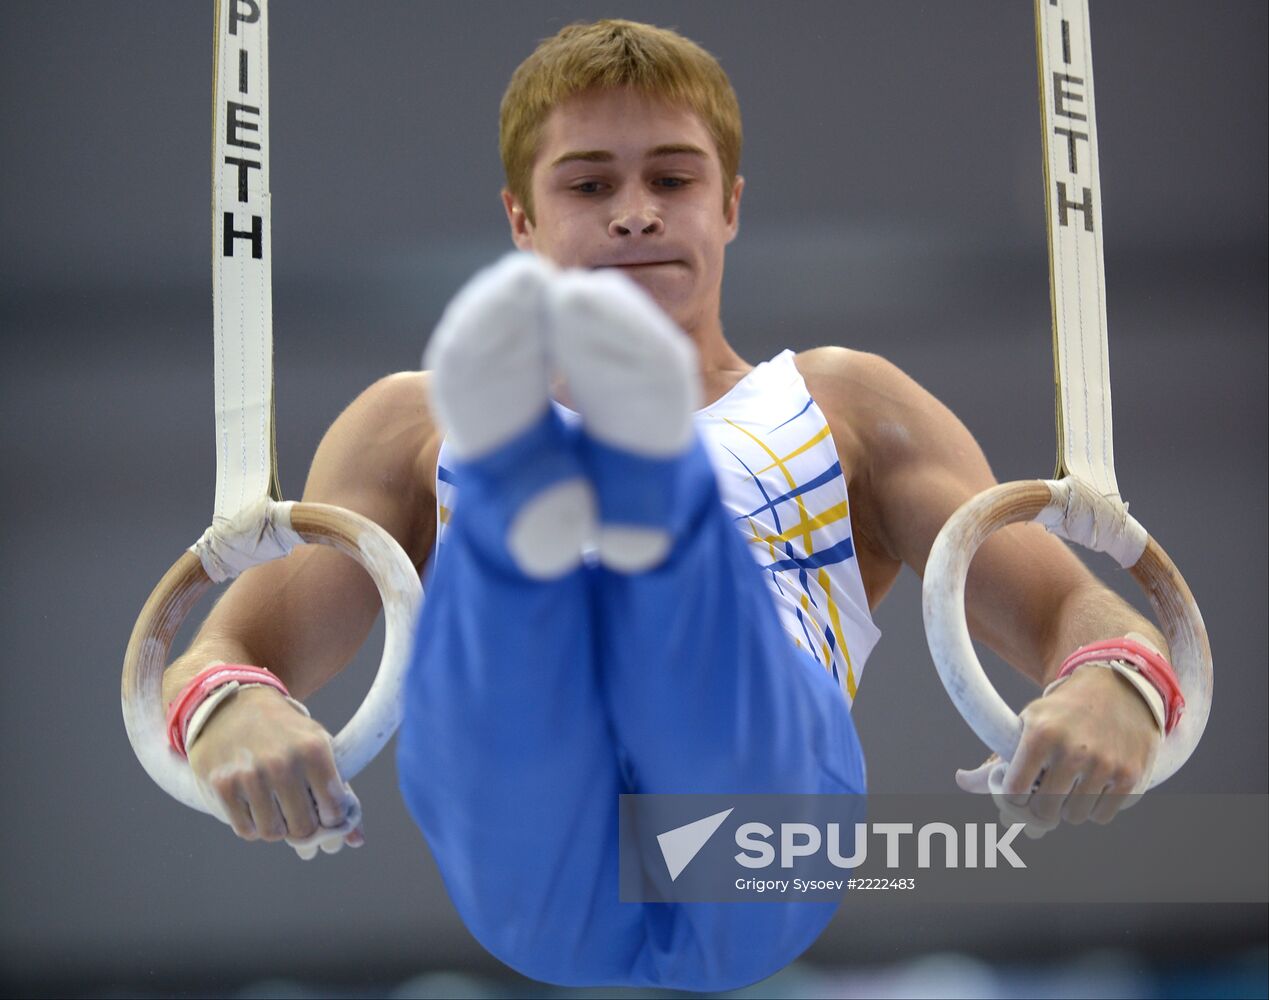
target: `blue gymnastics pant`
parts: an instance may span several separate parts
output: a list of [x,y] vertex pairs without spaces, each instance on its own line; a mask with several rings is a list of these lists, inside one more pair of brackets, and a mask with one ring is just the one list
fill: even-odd
[[[472,934],[496,957],[528,977],[561,985],[609,985],[719,991],[758,981],[786,966],[813,942],[833,915],[837,903],[622,903],[618,887],[618,805],[622,793],[863,793],[864,761],[843,694],[823,668],[786,637],[759,569],[720,501],[713,473],[699,441],[681,458],[657,462],[610,449],[563,425],[555,413],[493,454],[455,470],[459,500],[432,566],[409,678],[397,756],[403,798],[429,844],[455,906]],[[588,565],[548,583],[523,576],[504,547],[507,527],[523,501],[553,483],[581,474],[591,478],[605,522],[656,525],[672,531],[673,545],[667,561],[647,573],[627,575]]]

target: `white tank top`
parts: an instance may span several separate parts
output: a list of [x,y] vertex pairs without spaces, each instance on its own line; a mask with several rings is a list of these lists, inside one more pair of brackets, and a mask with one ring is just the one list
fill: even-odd
[[714,466],[724,503],[762,569],[786,632],[833,675],[852,703],[865,661],[881,635],[871,618],[853,543],[846,484],[828,423],[811,396],[794,361],[794,352],[787,350],[754,369],[719,400],[696,414],[696,426]]
[[[852,704],[864,665],[880,634],[871,618],[853,543],[846,485],[830,429],[794,363],[794,352],[787,350],[752,370],[720,399],[695,414],[696,427],[714,468],[722,499],[764,575],[786,633],[830,672]],[[443,534],[455,501],[454,481],[443,442],[437,468],[438,542]],[[567,419],[577,419],[575,412],[560,408]]]

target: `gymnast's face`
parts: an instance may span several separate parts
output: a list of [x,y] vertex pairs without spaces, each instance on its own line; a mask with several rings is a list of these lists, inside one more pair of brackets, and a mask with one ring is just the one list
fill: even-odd
[[516,246],[543,255],[561,267],[617,267],[641,285],[686,332],[693,333],[719,327],[719,310],[725,246],[736,236],[743,179],[737,178],[724,213],[722,168],[712,139],[702,121],[690,110],[624,88],[578,94],[559,105],[547,119],[532,173],[534,220],[530,222],[520,203],[506,191],[503,196]]

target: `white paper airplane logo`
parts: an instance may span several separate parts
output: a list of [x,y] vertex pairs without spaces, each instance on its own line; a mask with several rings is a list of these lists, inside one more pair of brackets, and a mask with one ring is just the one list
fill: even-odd
[[679,875],[709,840],[733,809],[728,809],[658,835],[657,839],[672,882],[676,880]]

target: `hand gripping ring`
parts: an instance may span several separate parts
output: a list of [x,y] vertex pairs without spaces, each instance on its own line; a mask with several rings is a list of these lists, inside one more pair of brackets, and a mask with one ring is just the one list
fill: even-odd
[[966,620],[964,601],[967,570],[976,551],[988,536],[1006,524],[1035,519],[1065,539],[1112,555],[1134,576],[1147,595],[1166,640],[1187,706],[1180,722],[1163,741],[1152,772],[1142,789],[1156,786],[1176,772],[1189,757],[1202,735],[1210,712],[1213,682],[1211,651],[1201,615],[1190,590],[1169,557],[1121,505],[1106,498],[1081,481],[1070,477],[1057,481],[1022,481],[1002,484],[982,492],[962,505],[946,523],[932,547],[923,583],[923,609],[928,645],[943,683],[958,710],[982,741],[1006,761],[1011,760],[1021,739],[1022,723],[989,682],[973,648]]
[[[289,512],[290,526],[305,542],[329,545],[351,556],[368,572],[378,588],[385,613],[384,648],[378,671],[362,705],[334,739],[334,756],[341,776],[348,781],[367,765],[390,738],[401,721],[403,687],[414,628],[422,598],[419,575],[400,545],[381,527],[361,515],[335,506],[306,503],[275,504],[271,516],[285,519]],[[128,736],[137,757],[152,779],[165,791],[189,807],[222,818],[213,804],[203,795],[187,762],[170,747],[166,732],[162,680],[172,642],[187,614],[213,584],[196,554],[187,550],[157,584],[138,617],[127,648],[122,678],[122,708]]]

